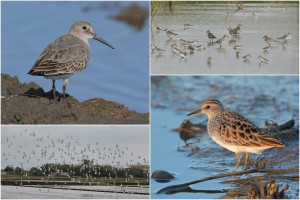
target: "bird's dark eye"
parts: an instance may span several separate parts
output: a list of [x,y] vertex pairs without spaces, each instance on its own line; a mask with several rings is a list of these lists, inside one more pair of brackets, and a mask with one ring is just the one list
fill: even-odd
[[82,29],[85,30],[88,28],[85,26],[83,26]]
[[211,107],[208,105],[205,107],[208,109]]

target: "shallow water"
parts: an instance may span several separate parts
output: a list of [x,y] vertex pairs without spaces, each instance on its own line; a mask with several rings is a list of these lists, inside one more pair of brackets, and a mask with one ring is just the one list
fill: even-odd
[[[132,188],[113,186],[108,187],[113,190],[117,190],[121,189],[126,191],[126,193],[104,192],[99,192],[95,191],[103,189],[107,190],[107,186],[80,186],[80,191],[78,188],[79,186],[64,186],[64,189],[57,189],[47,188],[33,187],[11,186],[1,186],[1,199],[17,199],[21,198],[26,199],[81,199],[148,199],[148,195],[134,194],[137,192],[143,191],[146,192],[147,188]],[[96,190],[94,191],[84,191],[86,190]]]
[[[173,13],[166,6],[164,12],[158,12],[153,19],[151,34],[151,42],[160,48],[167,51],[160,55],[156,52],[151,52],[151,73],[156,74],[295,74],[299,73],[299,3],[243,3],[244,8],[243,11],[238,11],[234,4],[210,3],[174,3]],[[204,45],[208,48],[204,51],[195,49],[194,54],[187,56],[187,59],[181,59],[178,54],[174,55],[169,48],[171,44],[176,43],[182,51],[191,52],[179,44],[179,39],[192,40],[198,40],[200,44]],[[281,43],[272,44],[270,52],[266,53],[262,48],[267,46],[262,37],[266,35],[275,39],[288,33],[289,32],[293,33],[293,38],[289,41],[290,46],[283,48]],[[229,36],[228,40],[220,49],[219,45],[209,43],[206,32],[209,29],[217,38],[221,38],[225,34]],[[164,28],[173,29],[178,35],[171,40],[166,36],[165,32],[159,32],[154,29],[154,25]],[[238,24],[242,24],[241,33],[234,41],[226,29],[229,27],[235,28]],[[242,45],[239,58],[236,57],[236,51],[232,48],[236,45]],[[268,59],[269,63],[261,63],[257,57],[260,55]],[[245,62],[242,57],[247,54],[251,54],[253,58]],[[185,30],[183,24],[187,23],[195,25],[193,27]],[[213,58],[212,63],[206,63],[209,56]],[[258,12],[256,16],[251,16],[254,11]],[[281,6],[287,6],[287,10],[281,9]],[[265,6],[270,6],[270,9],[266,9]]]
[[[47,80],[42,77],[32,76],[27,74],[44,48],[60,36],[67,33],[71,25],[77,21],[86,21],[92,24],[96,33],[116,48],[113,50],[106,46],[94,40],[90,40],[91,56],[86,69],[72,77],[68,83],[66,92],[81,101],[93,98],[99,97],[117,102],[124,105],[130,109],[139,112],[149,112],[149,100],[148,96],[149,90],[149,27],[147,19],[144,28],[140,31],[136,31],[134,27],[129,26],[122,22],[114,20],[108,17],[118,14],[124,7],[133,3],[133,2],[121,2],[117,3],[111,2],[113,9],[94,9],[89,12],[83,12],[82,10],[86,5],[94,8],[107,5],[103,2],[2,2],[1,14],[2,18],[2,22],[1,71],[13,76],[17,75],[20,81],[27,83],[31,81],[38,83],[45,91],[51,90],[52,85],[51,80]],[[56,87],[58,92],[62,93],[62,81],[56,81]],[[148,8],[148,2],[135,2],[144,8]]]
[[[264,122],[266,120],[275,122],[279,124],[283,123],[293,118],[296,122],[295,127],[299,127],[299,78],[296,76],[267,76],[263,77],[257,76],[203,76],[199,77],[181,76],[172,76],[168,77],[160,76],[153,76],[151,83],[152,106],[151,113],[151,174],[156,170],[165,170],[175,174],[175,179],[168,183],[159,183],[151,179],[151,197],[163,199],[166,198],[217,198],[226,196],[226,193],[209,194],[203,193],[179,193],[171,195],[163,194],[156,194],[156,191],[167,186],[187,182],[222,173],[230,173],[236,164],[236,157],[234,153],[222,148],[212,141],[206,133],[200,135],[199,140],[190,140],[189,147],[184,147],[184,142],[179,138],[179,134],[171,130],[178,127],[184,120],[188,119],[197,124],[199,123],[203,124],[207,124],[207,117],[202,115],[187,117],[186,114],[199,108],[202,100],[209,98],[216,98],[220,100],[226,109],[230,109],[238,112],[254,122],[260,127],[265,127]],[[192,189],[211,189],[218,190],[239,187],[239,185],[223,184],[219,181],[235,179],[233,177],[222,179],[217,179],[197,184],[191,186]],[[264,151],[262,155],[250,154],[248,169],[255,169],[254,163],[257,159],[265,156],[271,159],[286,158],[285,148],[278,152],[274,149]],[[299,167],[298,158],[294,160],[283,161],[274,165],[268,165],[266,169],[286,169]],[[292,198],[298,198],[298,182],[294,181],[276,181],[283,185],[287,183],[291,186],[287,191],[287,195]],[[199,147],[199,153],[189,155],[191,147]],[[292,153],[299,158],[298,150]],[[245,175],[240,178],[250,177],[255,175]],[[298,146],[296,141],[294,149]],[[241,166],[237,170],[243,170]],[[179,146],[181,151],[177,151]]]

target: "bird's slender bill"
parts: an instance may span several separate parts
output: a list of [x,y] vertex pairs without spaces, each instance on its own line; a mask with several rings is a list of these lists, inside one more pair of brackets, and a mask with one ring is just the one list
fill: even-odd
[[189,116],[197,113],[201,113],[201,109],[194,111],[186,115]]
[[95,34],[94,33],[93,39],[94,39],[110,47],[110,48],[114,49],[115,48],[103,39],[97,35]]

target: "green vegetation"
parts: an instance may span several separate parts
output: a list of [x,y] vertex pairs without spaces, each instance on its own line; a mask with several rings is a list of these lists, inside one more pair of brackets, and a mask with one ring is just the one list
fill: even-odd
[[148,177],[148,173],[144,172],[143,168],[136,167],[122,168],[118,168],[108,165],[94,165],[92,160],[83,160],[81,164],[73,165],[75,164],[69,164],[47,163],[43,165],[39,168],[33,167],[29,170],[23,170],[19,167],[13,168],[12,166],[8,166],[3,170],[8,174],[4,176],[3,175],[1,180],[2,184],[14,184],[19,185],[22,181],[22,184],[68,184],[81,184],[85,183],[102,185],[138,184],[149,184]]

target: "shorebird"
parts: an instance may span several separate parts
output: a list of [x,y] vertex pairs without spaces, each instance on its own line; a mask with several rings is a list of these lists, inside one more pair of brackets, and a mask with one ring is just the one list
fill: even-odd
[[265,42],[268,44],[269,44],[269,47],[272,43],[276,43],[278,41],[265,35],[264,37],[263,37]]
[[187,41],[189,40],[180,39],[180,42],[186,45],[186,44],[189,45],[189,44],[194,45],[198,43],[198,40],[193,40]]
[[264,62],[268,62],[268,59],[265,58],[261,56],[258,56],[258,59],[262,62],[260,63]]
[[43,51],[28,74],[33,75],[39,76],[43,76],[47,79],[52,79],[52,85],[53,97],[55,100],[55,94],[56,90],[55,85],[55,81],[59,79],[64,79],[63,90],[63,97],[65,97],[66,86],[69,80],[72,75],[85,69],[88,61],[90,57],[90,47],[87,39],[94,39],[114,49],[110,44],[96,34],[92,25],[88,23],[83,21],[79,21],[72,25],[68,33],[68,34],[62,36],[47,46]]
[[264,52],[265,50],[266,52],[271,50],[271,47],[269,46],[267,46],[263,48]]
[[187,52],[180,51],[180,53],[179,53],[182,59],[187,57],[188,53],[187,55]]
[[184,29],[185,29],[189,28],[193,26],[192,24],[184,24]]
[[154,25],[156,31],[161,31],[164,30],[156,25]]
[[281,37],[280,37],[276,39],[285,40],[286,41],[291,39],[292,37],[292,33],[289,32],[289,33]]
[[285,41],[284,43],[283,41],[282,47],[284,48],[289,46],[291,44],[289,42]]
[[241,31],[241,26],[243,25],[239,24],[238,25],[235,29],[234,27],[234,31],[238,32],[237,33],[238,35]]
[[246,60],[250,60],[248,59],[252,58],[251,54],[248,54],[242,57],[243,58]]
[[152,49],[153,47],[155,51],[156,50],[159,54],[163,54],[161,53],[166,51],[158,47],[153,44],[152,45]]
[[211,63],[212,62],[212,58],[210,57],[207,58],[207,63]]
[[236,45],[232,48],[236,50],[238,49],[241,49],[242,47],[242,45]]
[[179,35],[175,33],[171,30],[165,29],[164,32],[165,30],[166,34],[170,39],[173,38],[173,37]]
[[228,37],[229,36],[224,35],[224,36],[216,41],[216,43],[220,44],[220,49],[222,46],[221,45],[227,41]]
[[200,44],[201,45],[194,46],[197,48],[203,50],[207,49],[206,48],[205,46]]
[[192,44],[189,44],[188,47],[189,50],[194,51],[195,50]]
[[180,53],[180,51],[177,47],[177,44],[172,44],[170,47],[172,52],[178,54],[176,53]]
[[217,38],[209,31],[211,30],[207,30],[206,34],[207,32],[207,36],[211,41],[212,43],[213,41],[213,39]]
[[228,30],[230,35],[234,37],[238,36],[239,34],[236,30],[231,28],[230,26],[227,30]]
[[240,114],[233,111],[224,109],[222,103],[218,100],[214,99],[210,99],[203,102],[199,110],[189,113],[188,116],[199,113],[205,113],[208,117],[208,123],[207,125],[208,133],[212,140],[221,146],[231,151],[236,153],[238,161],[236,165],[233,170],[234,173],[242,161],[240,158],[239,153],[245,153],[245,159],[244,170],[246,170],[249,158],[248,153],[252,153],[259,154],[264,150],[275,147],[284,147],[285,145],[277,140],[273,138],[268,136],[257,126],[249,120],[244,117]]

